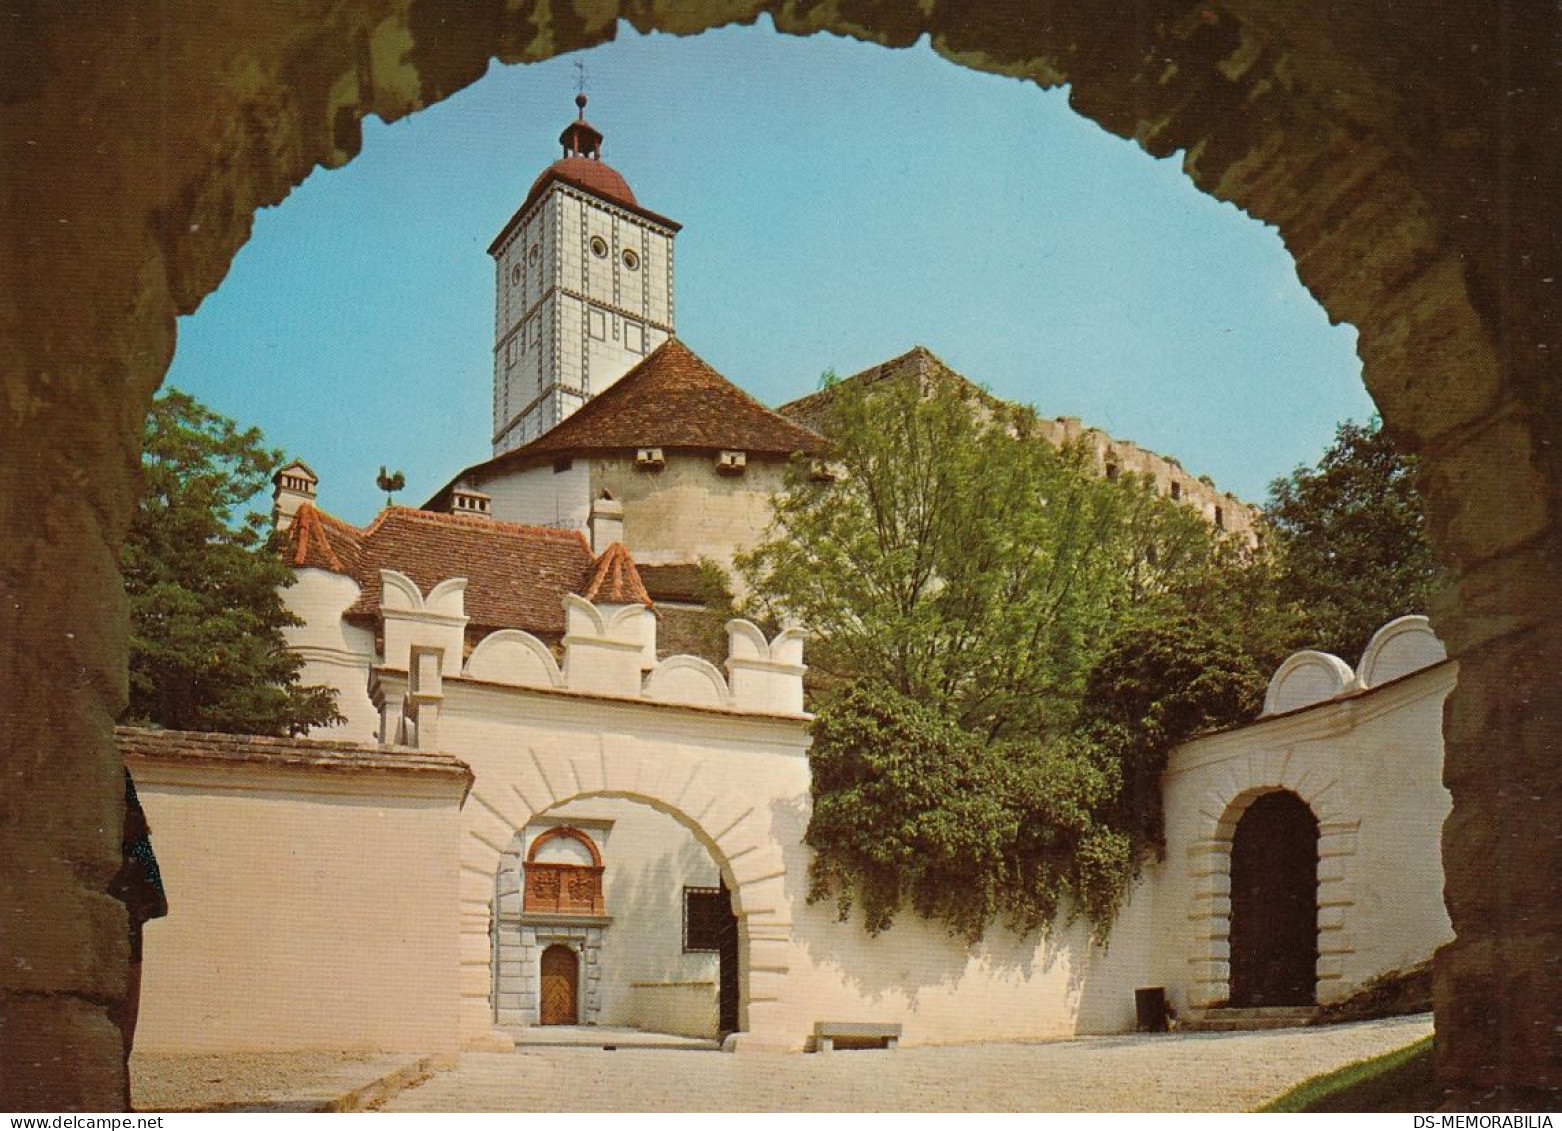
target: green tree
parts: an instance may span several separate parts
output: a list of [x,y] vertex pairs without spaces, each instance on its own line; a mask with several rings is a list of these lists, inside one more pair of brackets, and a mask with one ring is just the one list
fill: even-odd
[[1086,916],[1099,931],[1109,924],[1134,866],[1134,840],[1120,825],[1123,773],[1107,743],[1081,741],[1077,732],[1091,674],[1119,627],[1135,612],[1210,569],[1218,548],[1214,532],[1196,514],[1130,477],[1114,481],[1095,476],[1088,449],[1054,447],[1040,436],[1034,413],[1004,407],[953,381],[926,386],[900,381],[865,392],[854,384],[836,384],[824,430],[835,445],[831,480],[800,466],[775,504],[776,525],[769,540],[739,561],[756,607],[771,619],[801,621],[814,635],[810,663],[835,689],[819,706],[813,744],[812,899],[835,899],[843,914],[860,906],[869,931],[882,930],[905,905],[971,940],[999,916],[1020,929],[1049,925],[1060,910]]
[[1374,631],[1392,618],[1407,613],[1425,613],[1441,577],[1427,537],[1423,503],[1416,482],[1417,460],[1396,448],[1376,417],[1363,426],[1347,420],[1338,427],[1334,442],[1315,467],[1298,467],[1289,477],[1273,481],[1265,512],[1279,558],[1281,587],[1304,609],[1309,645],[1355,663]]
[[1119,619],[1089,674],[1073,739],[1119,771],[1122,787],[1107,821],[1130,838],[1136,857],[1162,844],[1161,776],[1172,748],[1200,735],[1251,721],[1259,713],[1270,674],[1285,657],[1304,644],[1306,631],[1299,608],[1280,588],[1274,556],[1266,546],[1226,540],[1200,569],[1186,572]]
[[1117,615],[1207,561],[1215,541],[1206,523],[1129,476],[1115,482],[1093,475],[1087,448],[1056,448],[1038,436],[1034,413],[976,397],[968,386],[950,380],[926,389],[902,380],[865,391],[853,382],[836,384],[824,430],[835,446],[830,479],[798,466],[774,506],[775,524],[768,540],[738,561],[759,616],[805,624],[814,636],[810,666],[835,680],[876,679],[917,702],[933,703],[961,726],[994,738],[1062,733],[1073,717],[1084,676]]
[[243,430],[179,390],[168,390],[155,400],[145,426],[141,500],[119,561],[131,609],[130,720],[171,728],[279,735],[340,721],[330,689],[298,685],[301,658],[284,647],[282,628],[300,623],[284,606],[279,590],[293,582],[292,572],[266,540],[267,517],[242,509],[265,488],[283,456],[265,447],[258,429]]

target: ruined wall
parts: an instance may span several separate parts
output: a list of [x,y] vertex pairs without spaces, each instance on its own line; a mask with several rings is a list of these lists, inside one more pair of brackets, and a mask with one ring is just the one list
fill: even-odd
[[[1444,723],[1453,811],[1444,831],[1448,909],[1458,938],[1437,956],[1438,1066],[1458,1102],[1516,1103],[1562,1086],[1562,800],[1556,672],[1562,669],[1559,389],[1555,381],[1558,187],[1556,8],[1536,0],[1501,5],[1299,5],[1284,0],[941,4],[777,4],[772,12],[782,32],[832,31],[903,46],[928,32],[937,51],[968,66],[1071,86],[1076,110],[1160,156],[1179,151],[1199,187],[1280,228],[1303,280],[1333,317],[1356,324],[1366,380],[1394,437],[1421,456],[1433,538],[1459,579],[1433,617],[1461,671]],[[611,36],[616,4],[380,0],[232,6],[175,1],[151,7],[95,3],[17,8],[0,43],[0,228],[5,276],[0,291],[0,764],[0,858],[7,862],[0,920],[0,1101],[13,1108],[106,1108],[122,1102],[123,1073],[111,1013],[123,994],[124,914],[102,891],[116,864],[121,785],[110,725],[124,701],[125,614],[113,560],[131,510],[139,422],[173,352],[174,320],[220,283],[258,208],[278,202],[318,164],[341,165],[357,151],[365,113],[393,120],[480,77],[492,56],[517,63],[585,46]],[[739,0],[629,7],[636,26],[685,33],[755,16],[763,5]]]

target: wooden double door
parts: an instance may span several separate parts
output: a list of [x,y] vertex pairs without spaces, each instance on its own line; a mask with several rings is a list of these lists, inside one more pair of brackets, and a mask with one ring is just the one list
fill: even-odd
[[541,959],[541,988],[540,1025],[575,1025],[579,1023],[579,997],[580,963],[578,954],[566,944],[552,944],[544,950]]

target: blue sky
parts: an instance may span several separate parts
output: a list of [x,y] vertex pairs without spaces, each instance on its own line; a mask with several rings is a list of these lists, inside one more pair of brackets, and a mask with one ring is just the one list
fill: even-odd
[[685,224],[676,244],[678,336],[751,395],[773,405],[811,391],[826,368],[846,375],[923,343],[972,380],[1052,416],[1069,415],[1168,455],[1251,501],[1262,501],[1269,480],[1321,455],[1340,419],[1370,415],[1351,326],[1329,326],[1274,230],[1195,190],[1174,160],[1158,161],[1069,111],[1064,93],[962,69],[938,58],[925,43],[900,52],[830,37],[784,38],[764,24],[685,38],[640,35],[623,25],[614,44],[532,66],[501,67],[448,101],[393,125],[365,123],[363,154],[343,170],[317,171],[279,207],[264,211],[221,288],[182,324],[169,380],[311,464],[322,477],[321,505],[353,522],[366,522],[384,501],[372,482],[381,463],[407,473],[400,501],[417,505],[459,469],[489,456],[493,267],[484,250],[542,169],[558,156],[557,133],[574,113],[575,59],[585,60],[590,120],[605,132],[604,158],[625,176],[643,205]]

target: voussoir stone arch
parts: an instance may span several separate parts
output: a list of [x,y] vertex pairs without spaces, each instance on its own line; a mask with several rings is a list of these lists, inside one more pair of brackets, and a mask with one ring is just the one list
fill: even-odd
[[1189,918],[1195,941],[1189,999],[1194,1007],[1208,1007],[1226,1002],[1230,992],[1231,850],[1237,825],[1248,808],[1262,796],[1284,791],[1300,798],[1318,821],[1317,999],[1322,1004],[1341,998],[1351,988],[1344,985],[1345,963],[1353,951],[1354,868],[1360,817],[1351,810],[1335,776],[1299,768],[1287,754],[1255,755],[1227,770],[1221,782],[1209,790],[1198,808],[1204,832],[1186,850],[1193,895]]
[[464,811],[460,852],[461,1012],[463,1040],[472,1048],[502,1046],[508,1040],[493,1033],[491,1005],[493,991],[490,934],[494,876],[515,834],[552,808],[577,799],[596,797],[631,800],[648,805],[687,827],[711,855],[731,893],[742,953],[740,1027],[755,1043],[785,1046],[791,1035],[772,1026],[769,1007],[784,1001],[788,979],[791,926],[785,892],[786,866],[783,850],[770,835],[767,812],[775,799],[762,792],[745,793],[740,776],[720,773],[705,755],[652,748],[608,734],[569,744],[542,744],[515,753],[507,773],[478,775]]

